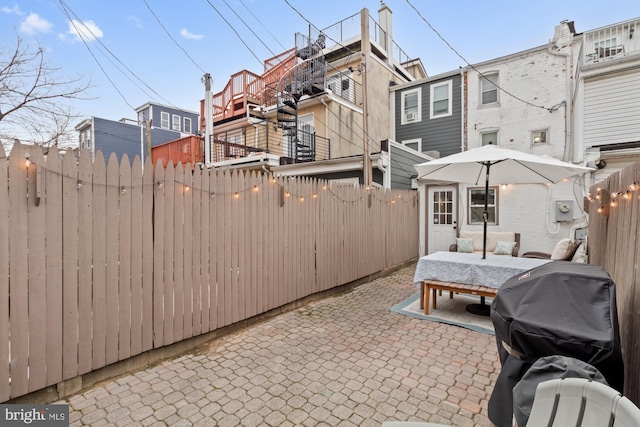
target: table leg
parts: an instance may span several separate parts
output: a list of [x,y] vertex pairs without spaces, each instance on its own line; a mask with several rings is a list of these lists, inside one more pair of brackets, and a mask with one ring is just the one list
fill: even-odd
[[420,297],[419,295],[420,301],[420,309],[424,309],[425,305],[425,286],[426,286],[424,282],[421,282],[420,285]]

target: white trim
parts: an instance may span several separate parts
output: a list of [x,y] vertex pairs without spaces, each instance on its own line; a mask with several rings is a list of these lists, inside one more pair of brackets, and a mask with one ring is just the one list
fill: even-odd
[[[173,130],[179,132],[181,131],[181,116],[176,114],[172,114],[171,117],[171,130]],[[177,126],[176,125],[177,122]]]
[[[160,113],[160,128],[165,129],[170,129],[171,123],[170,119],[170,115],[168,112],[162,111]],[[163,118],[166,114],[166,122],[167,124],[168,125],[164,126],[164,118]]]
[[[187,133],[192,134],[193,132],[192,121],[190,117],[185,117],[187,116],[183,117],[183,128],[185,133]],[[188,120],[189,125],[189,129],[187,132],[186,128],[186,124]]]
[[418,143],[417,150],[414,151],[416,151],[421,153],[422,151],[422,138],[413,138],[415,139],[410,139],[401,141],[402,144],[407,148],[413,150],[415,150],[408,146],[408,144],[413,144]]
[[[443,117],[447,117],[452,115],[452,80],[444,82],[430,85],[430,119],[434,119]],[[434,90],[439,87],[445,86],[445,84],[448,88],[448,93],[447,98],[448,102],[447,111],[446,113],[435,114],[434,109]]]
[[[416,88],[412,89],[401,92],[401,107],[400,111],[401,119],[401,125],[413,123],[417,123],[422,121],[422,90],[421,86]],[[415,117],[411,120],[407,120],[407,115],[408,115],[405,111],[405,98],[409,95],[413,94],[417,94],[417,113]]]
[[[498,106],[500,103],[500,92],[499,88],[500,82],[500,75],[498,71],[492,71],[490,72],[484,72],[478,75],[479,79],[479,104],[480,108],[485,107],[494,106]],[[496,75],[496,80],[494,89],[490,89],[496,91],[496,101],[487,103],[483,103],[483,94],[491,90],[483,91],[483,82],[486,81],[493,83],[488,79]]]

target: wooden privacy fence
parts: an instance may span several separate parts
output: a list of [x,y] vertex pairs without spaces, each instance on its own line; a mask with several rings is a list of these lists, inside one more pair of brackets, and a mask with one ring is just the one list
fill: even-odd
[[0,191],[0,403],[148,351],[220,328],[308,296],[367,276],[418,256],[418,205],[416,192],[342,187],[311,179],[272,179],[269,175],[213,172],[185,166],[161,168],[123,158],[120,165],[113,154],[106,164],[100,152],[93,163],[87,153],[61,158],[53,150],[45,161],[40,151],[16,144],[7,162],[0,147]]
[[640,161],[611,176],[591,188],[588,199],[585,203],[588,209],[589,216],[588,245],[589,263],[599,265],[608,271],[616,285],[618,315],[620,327],[621,343],[625,365],[625,395],[637,404],[640,404],[640,332]]

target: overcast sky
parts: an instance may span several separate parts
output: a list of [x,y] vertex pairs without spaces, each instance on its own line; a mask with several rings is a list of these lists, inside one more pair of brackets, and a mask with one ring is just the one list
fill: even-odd
[[[246,69],[261,75],[263,68],[261,61],[294,46],[294,33],[308,33],[308,20],[318,28],[324,28],[367,8],[376,21],[380,2],[376,0],[234,0],[184,0],[179,2],[162,0],[11,0],[0,0],[0,38],[3,51],[11,50],[20,36],[26,44],[45,47],[47,60],[67,77],[84,76],[92,78],[94,86],[90,94],[95,100],[79,102],[72,106],[85,117],[95,116],[109,119],[136,118],[133,109],[151,100],[198,112],[204,89],[201,79],[204,70],[212,74],[214,92],[220,91],[233,73]],[[386,0],[393,13],[393,37],[398,44],[411,58],[420,58],[429,75],[436,75],[466,65],[434,32],[410,5],[415,7],[443,38],[469,62],[476,63],[546,44],[553,35],[555,25],[565,19],[574,21],[576,30],[581,32],[640,17],[640,0],[601,1],[583,0],[493,1],[462,0],[455,2],[409,0]]]

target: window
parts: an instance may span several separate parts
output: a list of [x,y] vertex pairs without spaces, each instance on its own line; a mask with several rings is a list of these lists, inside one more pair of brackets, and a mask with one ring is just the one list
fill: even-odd
[[532,143],[533,145],[544,144],[548,142],[547,135],[548,137],[547,130],[540,130],[538,131],[533,131],[532,134]]
[[355,91],[351,87],[351,80],[350,76],[352,73],[342,72],[337,74],[327,77],[327,87],[335,94],[339,96],[352,102],[356,102],[355,95]]
[[[483,216],[485,200],[485,190],[483,186],[482,188],[468,188],[468,205],[469,209],[468,216],[468,224],[483,224]],[[497,217],[498,219],[497,187],[490,187],[488,195],[488,224],[496,225],[498,224]]]
[[449,190],[450,191],[434,191],[433,196],[433,224],[446,225],[450,225],[454,224],[453,209],[453,192]]
[[185,133],[190,133],[192,132],[191,127],[191,119],[186,117],[184,119],[184,124],[183,129]]
[[431,106],[430,117],[431,119],[440,117],[449,116],[452,114],[452,82],[450,81],[443,84],[432,85],[430,89]]
[[480,79],[481,85],[481,105],[493,104],[498,102],[498,73],[492,74],[486,74]]
[[168,129],[169,129],[169,113],[165,112],[161,112],[161,128]]
[[482,146],[487,145],[498,145],[498,132],[496,131],[491,131],[489,132],[485,132],[481,133],[481,138]]
[[172,119],[173,123],[172,129],[176,131],[180,131],[181,129],[181,117],[177,115],[172,115]]
[[421,121],[421,88],[409,90],[401,93],[401,124],[407,124]]
[[410,148],[419,152],[423,151],[422,150],[421,145],[421,138],[416,138],[418,139],[414,139],[402,141],[402,144],[409,148]]

